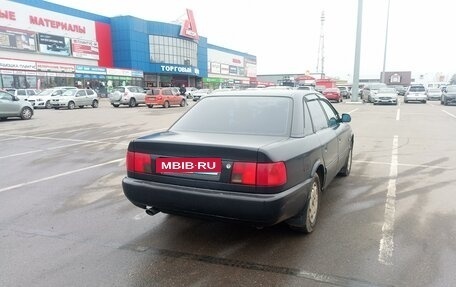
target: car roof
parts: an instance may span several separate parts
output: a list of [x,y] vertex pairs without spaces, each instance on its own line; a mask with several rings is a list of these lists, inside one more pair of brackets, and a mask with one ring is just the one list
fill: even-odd
[[314,95],[319,98],[326,99],[321,94],[315,91],[303,90],[297,90],[291,89],[293,90],[283,89],[260,89],[256,90],[238,90],[220,91],[215,94],[208,94],[207,98],[213,97],[230,96],[250,96],[273,97],[281,97],[300,98],[304,96],[310,96]]

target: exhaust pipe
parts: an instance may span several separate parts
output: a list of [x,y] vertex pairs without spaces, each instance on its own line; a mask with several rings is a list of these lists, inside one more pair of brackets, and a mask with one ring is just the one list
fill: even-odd
[[160,212],[161,211],[151,206],[147,206],[145,211],[146,211],[147,214],[151,216],[152,216]]

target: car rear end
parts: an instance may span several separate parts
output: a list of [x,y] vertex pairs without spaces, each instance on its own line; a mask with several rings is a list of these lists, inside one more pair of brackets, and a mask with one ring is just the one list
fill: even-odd
[[[299,164],[281,145],[286,145],[290,141],[291,117],[291,101],[266,101],[255,99],[247,103],[250,107],[245,109],[246,101],[221,100],[224,104],[216,109],[203,109],[215,97],[207,97],[189,111],[167,131],[140,138],[130,143],[127,155],[127,176],[123,180],[123,189],[126,196],[136,206],[147,209],[149,214],[161,212],[199,217],[207,217],[222,220],[246,222],[259,226],[273,225],[297,214],[306,198],[311,180],[303,180],[293,172]],[[256,115],[265,120],[261,126],[249,124]],[[268,118],[274,118],[277,122],[268,124]],[[272,104],[261,109],[267,103]],[[259,116],[259,111],[265,115]]]
[[327,99],[331,101],[335,101],[339,102],[341,98],[341,96],[340,91],[333,89],[327,89],[323,91],[323,94]]
[[406,103],[410,101],[417,101],[425,103],[427,100],[426,90],[425,90],[424,86],[419,85],[416,86],[410,86],[408,90],[404,96],[404,102]]

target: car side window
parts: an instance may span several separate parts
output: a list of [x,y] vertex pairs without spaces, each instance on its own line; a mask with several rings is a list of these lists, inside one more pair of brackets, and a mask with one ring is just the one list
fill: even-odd
[[137,91],[135,87],[130,87],[126,88],[128,91],[133,93]]
[[140,93],[144,93],[144,89],[141,87],[136,87],[137,92],[136,90],[136,92]]
[[4,92],[0,92],[0,99],[6,100],[9,101],[13,101],[13,96],[11,94]]
[[94,91],[92,90],[88,90],[86,91],[88,95],[94,95]]
[[152,94],[155,95],[159,95],[160,94],[160,90],[158,89],[152,89]]
[[17,95],[26,95],[26,90],[17,90]]
[[172,95],[172,93],[170,89],[165,89],[162,91],[163,95]]
[[309,135],[313,133],[314,132],[313,127],[313,126],[309,110],[307,106],[307,104],[303,98],[303,103],[304,127],[304,135]]
[[320,104],[318,100],[311,100],[307,102],[307,103],[311,117],[315,132],[329,127],[328,122],[325,113]]
[[35,95],[36,94],[35,91],[31,90],[27,90],[27,95]]
[[338,113],[325,101],[320,101],[321,104],[327,116],[328,120],[328,124],[330,127],[334,126],[338,124],[340,119]]
[[85,96],[85,91],[82,90],[77,92],[76,96]]

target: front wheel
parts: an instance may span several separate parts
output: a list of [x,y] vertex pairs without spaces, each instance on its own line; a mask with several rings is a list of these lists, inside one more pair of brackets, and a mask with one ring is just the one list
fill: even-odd
[[146,106],[149,108],[153,108],[153,105],[150,104]]
[[68,109],[71,110],[75,108],[75,103],[71,101],[68,103]]
[[348,154],[344,165],[341,170],[340,170],[338,174],[345,177],[349,175],[351,171],[352,163],[352,158],[353,146],[351,145],[349,149],[349,153]]
[[45,106],[46,109],[51,109],[52,107],[51,103],[48,99],[48,101],[46,101]]
[[97,100],[93,100],[92,105],[93,108],[98,108],[99,104]]
[[167,101],[165,101],[163,105],[164,108],[169,108],[170,106],[169,102]]
[[290,228],[296,231],[307,233],[311,233],[316,225],[317,217],[319,210],[321,194],[321,186],[319,177],[316,172],[314,176],[313,176],[311,185],[304,207],[299,214],[292,218],[286,221]]
[[186,101],[184,100],[183,99],[180,103],[180,106],[183,107],[186,105]]
[[31,119],[32,115],[33,115],[33,111],[32,109],[28,107],[24,107],[21,111],[20,117],[22,118],[20,119],[27,120]]
[[117,108],[121,105],[118,104],[112,104],[113,107]]

